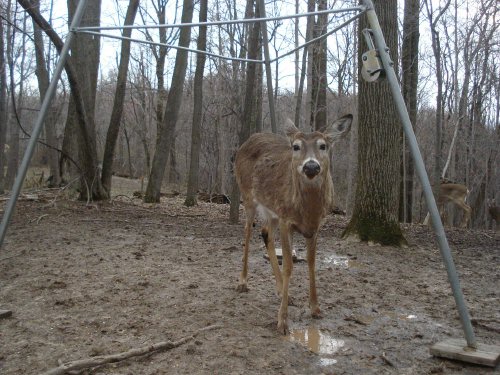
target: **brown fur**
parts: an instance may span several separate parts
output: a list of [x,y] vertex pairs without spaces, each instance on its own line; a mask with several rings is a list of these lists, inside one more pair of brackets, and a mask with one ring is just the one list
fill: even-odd
[[[254,218],[258,209],[263,212],[265,221],[263,232],[267,233],[265,240],[267,250],[275,278],[278,294],[283,297],[278,315],[278,328],[283,334],[288,331],[287,313],[289,280],[292,272],[292,232],[300,232],[306,239],[310,286],[310,305],[313,316],[318,317],[320,313],[316,292],[315,279],[315,261],[317,234],[322,220],[333,207],[333,185],[330,173],[330,149],[336,139],[349,130],[353,116],[349,115],[336,121],[326,131],[307,134],[301,132],[292,125],[287,132],[288,138],[272,134],[262,133],[253,135],[240,147],[235,160],[235,172],[242,196],[246,214],[245,239],[243,266],[238,287],[238,291],[247,291],[248,258],[249,244]],[[280,235],[283,252],[283,272],[280,271],[275,251],[274,232],[277,226],[280,230]]]
[[444,214],[444,208],[446,203],[451,202],[458,206],[464,211],[464,215],[461,223],[461,227],[467,227],[471,214],[471,210],[470,206],[466,204],[466,199],[469,193],[469,192],[466,186],[461,184],[442,182],[440,185],[440,192],[438,200],[438,205],[440,208],[440,213],[442,218]]

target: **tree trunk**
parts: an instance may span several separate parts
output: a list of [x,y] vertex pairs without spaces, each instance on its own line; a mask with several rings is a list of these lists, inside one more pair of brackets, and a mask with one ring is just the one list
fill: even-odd
[[[308,54],[310,50],[310,47],[303,48],[302,59],[301,72],[299,81],[298,86],[298,90],[296,93],[296,98],[295,111],[294,122],[296,127],[301,128],[300,124],[301,122],[301,112],[303,96],[304,88],[305,77],[308,69],[307,67],[308,63]],[[306,35],[305,39],[307,43],[312,37],[314,18],[313,16],[308,16],[306,23]],[[310,90],[310,88],[307,89]]]
[[[315,130],[311,121],[314,117],[314,108],[313,101],[314,103],[313,83],[314,45],[310,45],[304,48],[308,48],[307,54],[303,56],[307,56],[306,81],[307,90],[306,94],[305,113],[305,119],[307,130]],[[308,16],[308,23],[311,28],[309,34],[312,40],[314,35],[315,21],[315,16]],[[315,12],[315,0],[307,0],[307,9],[308,13]],[[306,33],[307,35],[307,28]]]
[[[44,125],[48,144],[50,147],[48,150],[48,155],[49,173],[51,178],[49,186],[59,186],[61,182],[59,165],[58,160],[58,156],[56,132],[56,125],[57,113],[53,104],[48,110],[47,116]],[[45,58],[43,37],[41,28],[33,20],[33,28],[35,49],[36,69],[35,73],[37,78],[40,97],[40,102],[43,102],[44,99],[49,86],[49,73],[47,69],[47,62]],[[39,13],[39,0],[35,0],[33,3]]]
[[441,176],[443,132],[443,116],[444,112],[443,93],[443,80],[442,53],[437,25],[439,20],[443,15],[450,4],[451,0],[447,0],[444,6],[439,10],[438,15],[434,17],[432,9],[432,4],[429,4],[429,0],[424,0],[430,26],[432,47],[436,69],[436,84],[437,92],[436,99],[435,138],[434,157],[433,180],[433,188],[435,196],[438,196],[438,192],[440,183]]
[[[169,92],[162,124],[161,131],[152,163],[152,167],[144,199],[147,202],[159,202],[160,198],[160,192],[166,165],[172,147],[179,110],[182,102],[183,87],[186,74],[188,51],[178,49],[172,79],[171,87]],[[183,0],[182,23],[190,23],[192,19],[194,5],[192,0]],[[190,42],[191,32],[191,27],[183,27],[180,32],[179,41],[179,46],[184,47],[188,47]]]
[[[165,66],[167,51],[167,46],[159,46],[157,53],[155,49],[153,49],[156,61],[156,74],[158,87],[158,91],[156,107],[157,139],[156,148],[158,148],[158,143],[160,140],[160,135],[162,131],[164,111],[164,106],[167,100],[167,91],[165,88]],[[159,25],[160,24],[166,24],[166,7],[167,1],[159,1],[156,10]],[[167,30],[163,27],[158,29],[160,43],[167,44]]]
[[5,52],[4,24],[4,20],[0,18],[0,194],[4,194],[5,191],[4,180],[5,152],[5,147],[7,127],[7,80],[6,71]]
[[[408,111],[411,122],[415,129],[417,118],[417,98],[418,76],[418,54],[419,32],[419,0],[405,0],[403,28],[402,56],[401,60],[402,70],[402,92]],[[405,149],[404,162],[402,165],[402,176],[399,218],[401,222],[412,223],[414,169],[413,160],[408,149]],[[400,136],[404,137],[402,131]]]
[[[9,139],[7,144],[9,150],[7,160],[7,169],[4,184],[8,187],[12,186],[18,169],[20,148],[19,139],[19,125],[18,121],[21,116],[23,97],[23,91],[24,81],[23,83],[24,62],[21,63],[20,72],[20,78],[19,85],[15,83],[14,56],[17,52],[14,45],[16,37],[17,27],[11,17],[12,12],[8,11],[7,17],[10,23],[7,28],[7,59],[9,67],[10,85],[10,94],[11,110],[7,119]],[[25,49],[23,46],[22,59],[25,60]],[[19,87],[17,97],[16,96],[16,86]]]
[[[122,40],[120,60],[118,71],[115,95],[111,115],[109,126],[107,131],[105,147],[103,157],[101,178],[103,186],[110,195],[111,189],[113,167],[114,153],[122,119],[123,107],[126,90],[127,77],[130,57],[130,48],[131,42],[127,40]],[[133,25],[139,4],[139,0],[130,0],[125,18],[124,25]],[[123,29],[123,37],[130,38],[133,29]]]
[[[313,45],[312,66],[311,109],[311,116],[310,123],[313,130],[318,130],[326,127],[327,123],[326,93],[327,85],[326,69],[327,63],[327,40],[326,38],[318,42]],[[328,20],[326,14],[317,15],[317,19],[313,37],[316,38],[326,33],[326,29]],[[326,0],[317,0],[317,7],[318,11],[327,10],[327,4]]]
[[[406,242],[399,226],[398,221],[399,174],[400,156],[400,126],[395,106],[388,83],[384,80],[374,83],[369,83],[360,79],[359,86],[359,103],[358,116],[359,138],[357,177],[358,181],[353,215],[344,233],[344,237],[352,237],[365,241],[379,243],[383,245],[393,245],[400,246]],[[386,1],[376,0],[374,5],[389,48],[392,53],[393,61],[397,61],[397,0]],[[359,31],[368,27],[366,19],[361,17]],[[358,32],[360,47],[365,45],[362,34]],[[361,57],[363,48],[359,48],[358,57],[359,66],[361,66]]]
[[[193,206],[197,204],[198,181],[199,171],[199,164],[201,137],[202,109],[203,109],[203,79],[206,57],[204,54],[197,54],[197,60],[194,81],[194,102],[190,158],[190,165],[187,189],[187,196],[185,202],[185,206]],[[207,43],[207,26],[200,26],[197,44],[197,49],[205,52]],[[199,22],[207,22],[208,0],[200,0],[200,9]]]
[[[97,154],[97,145],[95,125],[95,111],[98,71],[100,56],[100,38],[76,33],[71,50],[71,55],[76,68],[76,75],[81,92],[81,99],[75,98],[76,109],[78,113],[78,106],[82,103],[86,116],[77,115],[79,125],[76,132],[78,148],[78,158],[82,172],[79,200],[97,200],[106,199],[110,196],[103,187],[101,182]],[[101,0],[89,0],[82,18],[81,26],[100,26]],[[76,0],[68,0],[69,22],[72,20],[77,4]],[[72,87],[71,96],[75,95],[74,87]]]
[[[80,192],[80,200],[91,199],[99,200],[108,198],[107,192],[103,188],[100,180],[96,146],[96,138],[94,122],[94,105],[97,80],[97,72],[99,61],[99,38],[92,38],[85,40],[80,39],[79,44],[75,36],[71,57],[67,58],[65,68],[71,90],[70,105],[74,104],[75,109],[72,114],[68,109],[68,116],[73,116],[78,119],[77,135],[79,151],[79,158],[82,188]],[[48,23],[32,5],[29,0],[18,0],[18,2],[42,29],[54,44],[60,54],[64,43]],[[100,0],[92,0],[89,4],[82,20],[82,25],[98,25],[100,20]],[[70,19],[76,8],[72,0],[68,0],[68,7]],[[69,134],[66,128],[65,134]]]
[[[239,145],[241,146],[249,137],[252,129],[255,129],[255,107],[256,67],[256,63],[247,63],[244,107],[242,119],[242,125],[239,134]],[[239,219],[240,196],[238,187],[235,179],[233,178],[230,209],[230,215],[229,219],[230,223],[237,223]],[[259,37],[260,29],[260,23],[254,23],[249,35],[248,52],[248,59],[255,60],[258,54]]]

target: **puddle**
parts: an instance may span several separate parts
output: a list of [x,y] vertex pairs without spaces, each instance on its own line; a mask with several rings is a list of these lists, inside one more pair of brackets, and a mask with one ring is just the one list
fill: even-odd
[[406,314],[398,313],[391,311],[386,311],[382,314],[390,318],[397,320],[401,320],[408,321],[415,320],[419,317],[417,315],[411,314]]
[[399,313],[392,311],[380,311],[377,315],[371,314],[355,314],[347,316],[343,319],[346,321],[351,321],[361,325],[367,326],[373,323],[374,321],[385,318],[388,318],[392,320],[411,321],[415,321],[419,319],[419,318],[416,314]]
[[338,362],[332,356],[338,352],[345,344],[344,340],[336,339],[324,333],[317,328],[313,327],[302,329],[297,329],[291,330],[290,334],[285,338],[290,341],[299,343],[306,347],[306,348],[320,356],[320,363],[324,366],[332,365]]
[[350,259],[349,257],[345,256],[341,256],[333,254],[333,255],[328,256],[323,259],[323,264],[329,266],[334,266],[347,269],[348,268],[355,269],[359,269],[364,268],[367,266],[355,259]]
[[[297,255],[297,253],[296,249],[292,249],[292,258],[294,263],[299,262],[306,262],[306,259],[301,257]],[[280,264],[282,264],[283,255],[282,254],[282,248],[277,247],[275,250],[279,265]],[[263,256],[266,260],[270,260],[266,249],[264,245],[263,248],[262,246],[264,252]]]

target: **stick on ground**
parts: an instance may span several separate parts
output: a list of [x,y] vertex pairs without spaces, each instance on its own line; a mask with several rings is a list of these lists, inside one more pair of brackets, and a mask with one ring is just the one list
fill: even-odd
[[146,355],[161,351],[171,350],[172,349],[180,346],[192,340],[199,334],[203,332],[219,328],[222,327],[219,325],[211,325],[198,330],[190,336],[182,338],[177,341],[165,341],[138,348],[131,349],[125,352],[101,356],[67,362],[42,374],[45,375],[59,375],[67,373],[71,371],[79,371],[85,369],[101,366],[107,364],[119,362],[133,357]]

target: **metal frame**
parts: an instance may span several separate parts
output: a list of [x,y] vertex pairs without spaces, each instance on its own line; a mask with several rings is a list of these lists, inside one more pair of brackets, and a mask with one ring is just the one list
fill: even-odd
[[[0,225],[0,248],[3,243],[8,226],[24,180],[37,141],[45,119],[48,108],[56,90],[57,84],[64,66],[74,34],[78,32],[157,45],[162,45],[173,48],[183,49],[197,53],[204,53],[210,56],[219,58],[265,64],[268,77],[268,90],[270,97],[270,101],[272,129],[276,132],[272,83],[270,79],[270,64],[275,61],[330,35],[362,15],[366,13],[374,36],[375,46],[378,51],[409,144],[412,155],[415,161],[416,172],[422,184],[425,198],[432,219],[432,223],[446,268],[466,339],[469,348],[476,348],[477,346],[468,311],[466,307],[453,260],[426,170],[401,92],[385,40],[381,29],[371,0],[363,0],[363,5],[353,8],[330,10],[267,18],[263,0],[258,0],[260,18],[226,21],[181,24],[137,26],[99,27],[79,27],[81,19],[87,0],[80,0],[67,37],[65,42],[53,77],[41,107],[35,126],[20,167]],[[273,59],[269,58],[269,50],[265,51],[265,60],[252,60],[227,57],[191,49],[130,38],[126,38],[100,33],[99,30],[113,30],[129,28],[172,28],[202,26],[214,26],[228,24],[262,22],[265,45],[267,40],[267,21],[304,17],[328,13],[339,13],[342,12],[359,12],[355,16],[333,30]]]

